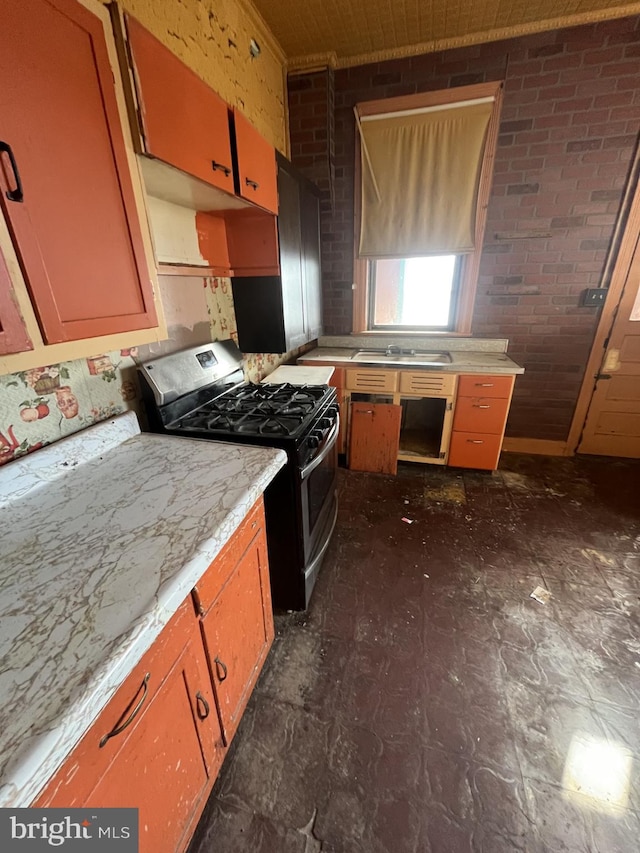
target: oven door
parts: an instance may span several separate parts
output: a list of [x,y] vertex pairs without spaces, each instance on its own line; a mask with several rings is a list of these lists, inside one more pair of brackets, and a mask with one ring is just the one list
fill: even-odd
[[314,569],[316,573],[332,534],[337,514],[336,484],[337,480],[337,443],[340,421],[336,412],[335,421],[325,441],[312,461],[300,471],[303,542],[304,546],[305,575]]

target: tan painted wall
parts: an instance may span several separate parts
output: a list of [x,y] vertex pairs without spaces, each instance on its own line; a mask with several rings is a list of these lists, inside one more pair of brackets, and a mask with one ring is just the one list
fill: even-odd
[[[231,105],[239,107],[260,132],[283,153],[287,153],[286,142],[284,53],[249,0],[121,0],[121,7],[134,16]],[[249,43],[252,37],[260,44],[261,54],[255,59],[250,58]]]

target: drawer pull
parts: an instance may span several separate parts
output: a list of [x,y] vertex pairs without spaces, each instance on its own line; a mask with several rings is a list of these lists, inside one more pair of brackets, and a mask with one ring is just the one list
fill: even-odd
[[478,387],[494,387],[494,383],[476,383],[474,384]]
[[[228,674],[227,667],[219,658],[217,655],[213,662],[216,664],[216,673],[219,681],[222,682],[226,680]],[[222,677],[220,674],[220,669],[222,669]]]
[[467,439],[468,444],[469,443],[476,444],[484,444],[484,442],[483,440],[479,440]]
[[219,163],[212,159],[212,170],[216,171],[217,170],[222,171],[226,177],[229,177],[231,173],[231,169],[223,164]]
[[252,188],[255,191],[257,191],[259,187],[259,183],[249,178],[245,178],[245,182],[247,186]]
[[[148,682],[150,678],[150,672],[147,672],[145,675],[141,685],[136,694],[136,697],[142,689],[142,696],[126,720],[121,723],[122,717],[118,721],[112,730],[101,738],[99,745],[100,748],[104,747],[110,738],[117,736],[127,728],[133,721],[141,709],[146,698],[148,689]],[[133,700],[124,712],[123,716],[127,713],[135,699],[135,695]]]
[[204,720],[208,717],[210,712],[210,708],[209,704],[205,698],[199,690],[196,694],[197,712],[198,716],[200,720]]
[[473,404],[473,407],[481,409],[487,409],[491,408],[491,406],[487,404]]

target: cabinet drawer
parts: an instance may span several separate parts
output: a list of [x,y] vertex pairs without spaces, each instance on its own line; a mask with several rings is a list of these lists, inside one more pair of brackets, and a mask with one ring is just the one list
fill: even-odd
[[397,388],[398,376],[397,372],[393,371],[379,370],[346,370],[346,384],[348,390],[355,390],[377,392],[395,392]]
[[495,435],[473,432],[459,432],[453,431],[451,439],[448,462],[449,466],[457,467],[492,470],[497,468],[502,442],[501,434]]
[[509,398],[479,397],[459,397],[456,404],[453,426],[454,430],[462,432],[474,432],[494,434],[502,434],[509,408]]
[[219,554],[209,567],[193,591],[193,595],[196,611],[203,615],[207,612],[219,594],[223,586],[259,530],[265,527],[263,498],[261,497],[250,511]]
[[456,376],[452,374],[439,374],[426,371],[407,372],[403,371],[400,375],[400,392],[408,393],[426,396],[452,396],[455,387]]
[[464,375],[459,377],[458,392],[458,396],[478,397],[477,396],[500,398],[507,398],[510,396],[514,380],[514,376],[505,376],[483,375]]

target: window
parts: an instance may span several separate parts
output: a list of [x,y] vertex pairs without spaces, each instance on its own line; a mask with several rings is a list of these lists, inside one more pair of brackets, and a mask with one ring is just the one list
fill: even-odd
[[448,331],[454,329],[456,316],[454,309],[459,285],[461,262],[461,255],[442,255],[399,259],[381,259],[368,262],[369,317],[371,330],[391,330],[398,328],[426,331]]
[[484,230],[501,103],[502,84],[497,82],[359,104],[355,107],[358,129],[356,165],[356,221],[354,293],[354,332],[381,331],[469,333]]

